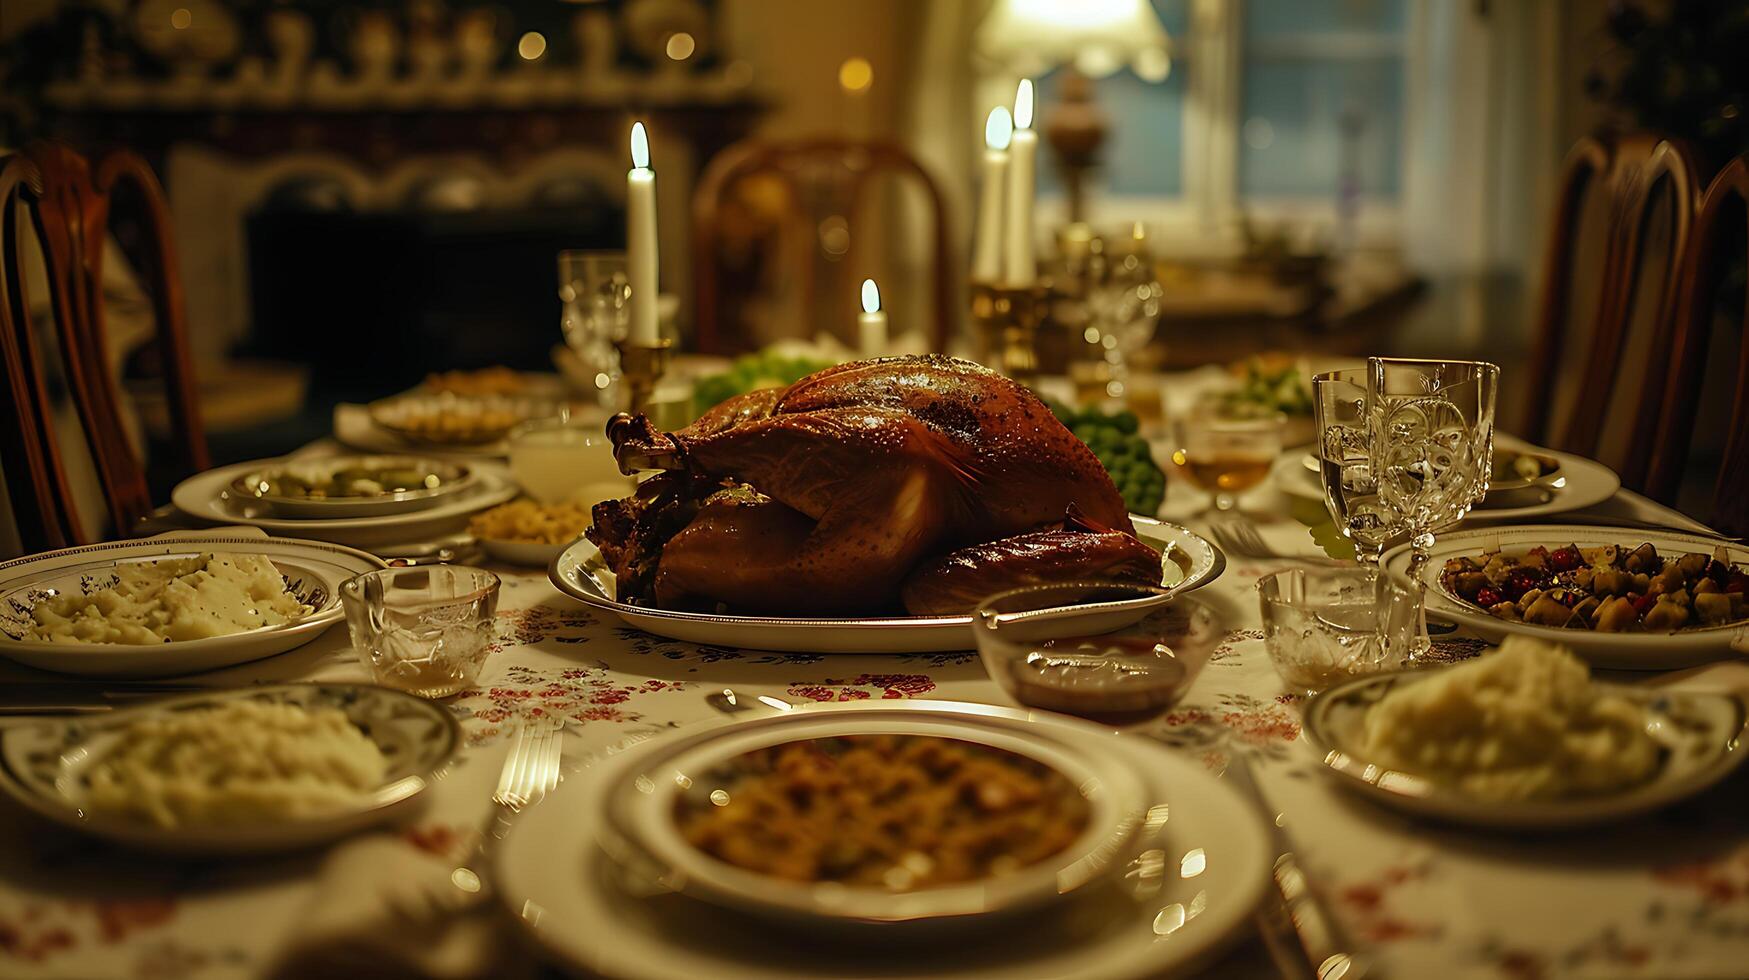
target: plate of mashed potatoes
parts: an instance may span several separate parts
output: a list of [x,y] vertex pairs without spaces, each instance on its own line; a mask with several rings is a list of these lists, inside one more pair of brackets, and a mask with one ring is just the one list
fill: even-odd
[[74,828],[132,846],[177,853],[219,855],[269,852],[313,845],[386,820],[411,806],[452,758],[461,741],[458,724],[443,706],[375,685],[295,684],[189,694],[102,716],[42,719],[0,730],[0,791],[48,818]]
[[338,584],[354,575],[384,566],[380,559],[355,549],[318,542],[276,539],[246,529],[235,534],[196,533],[75,547],[0,563],[0,656],[40,669],[99,677],[155,677],[213,669],[282,653],[308,642],[344,617],[338,599]]
[[1514,635],[1495,650],[1457,666],[1373,675],[1330,689],[1307,703],[1305,735],[1341,783],[1386,806],[1451,822],[1501,828],[1554,829],[1610,822],[1659,809],[1714,785],[1742,763],[1745,753],[1733,749],[1748,731],[1745,699],[1734,693],[1654,689],[1604,684],[1591,680],[1586,664],[1562,644]]

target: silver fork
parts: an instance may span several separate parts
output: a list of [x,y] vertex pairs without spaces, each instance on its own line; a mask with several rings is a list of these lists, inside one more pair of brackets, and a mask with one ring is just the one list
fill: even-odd
[[1211,536],[1224,551],[1242,557],[1269,559],[1287,557],[1278,552],[1269,545],[1250,521],[1241,518],[1227,521],[1212,521],[1210,525]]
[[[524,721],[518,728],[515,742],[502,770],[493,801],[513,814],[538,803],[556,787],[561,778],[560,769],[563,741],[562,720],[544,718],[536,722]],[[503,815],[494,813],[491,824],[495,826]]]
[[454,869],[446,882],[435,883],[425,891],[419,912],[427,916],[455,914],[480,903],[491,895],[489,882],[480,871],[487,864],[491,847],[507,833],[516,814],[541,802],[561,781],[564,724],[563,719],[544,717],[537,720],[524,719],[518,727],[512,747],[501,770],[497,786],[492,796],[494,807],[481,828],[478,841],[467,864]]
[[1261,560],[1284,560],[1316,564],[1343,564],[1332,559],[1314,556],[1287,554],[1274,548],[1263,538],[1255,524],[1242,518],[1223,521],[1210,521],[1210,534],[1217,546],[1230,555]]

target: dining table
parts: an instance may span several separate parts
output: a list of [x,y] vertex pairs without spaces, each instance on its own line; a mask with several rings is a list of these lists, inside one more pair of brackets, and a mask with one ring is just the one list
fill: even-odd
[[[465,862],[496,815],[492,797],[519,726],[536,719],[562,722],[561,774],[570,776],[632,741],[721,717],[710,696],[726,690],[798,704],[909,698],[1004,703],[975,652],[849,655],[766,651],[677,641],[645,633],[560,594],[543,570],[488,564],[503,579],[491,655],[476,685],[442,702],[465,733],[460,753],[414,818],[322,850],[261,858],[183,858],[137,853],[51,825],[10,803],[0,803],[0,976],[19,978],[219,978],[300,975],[337,936],[362,932],[387,966],[403,956],[431,975],[538,975],[554,969],[521,942],[508,914],[482,915],[471,927],[423,931],[396,890],[405,868]],[[1582,831],[1518,833],[1452,827],[1382,809],[1337,785],[1301,734],[1302,698],[1278,677],[1265,647],[1255,586],[1261,576],[1302,561],[1328,561],[1287,497],[1268,483],[1241,496],[1239,513],[1207,513],[1207,497],[1172,472],[1160,517],[1208,534],[1212,522],[1242,522],[1266,544],[1254,554],[1229,553],[1222,577],[1175,603],[1217,624],[1207,643],[1181,651],[1192,680],[1175,706],[1135,738],[1153,738],[1219,772],[1241,751],[1267,804],[1264,816],[1283,828],[1312,887],[1378,977],[1738,977],[1749,975],[1749,779],[1740,774],[1696,798],[1647,817]],[[179,682],[219,687],[295,682],[369,682],[343,625],[292,652]],[[1624,489],[1602,504],[1547,520],[1698,529],[1694,520]],[[1249,926],[1201,969],[1207,977],[1274,976],[1281,968]],[[1749,687],[1749,667],[1728,661],[1682,672],[1614,675],[1627,683]],[[1485,644],[1460,633],[1440,633],[1425,656],[1435,663],[1477,656]],[[14,697],[56,677],[0,663],[0,682]],[[853,975],[855,962],[821,963],[821,975]]]

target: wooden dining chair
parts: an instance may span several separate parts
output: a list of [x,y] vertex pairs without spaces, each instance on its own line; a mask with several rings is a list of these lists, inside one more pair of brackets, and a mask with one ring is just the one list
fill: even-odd
[[[1720,172],[1705,191],[1693,228],[1682,282],[1662,409],[1658,422],[1647,493],[1658,499],[1673,502],[1682,482],[1703,397],[1704,379],[1721,286],[1728,282],[1734,264],[1739,282],[1746,273],[1743,251],[1733,247],[1749,241],[1749,157],[1737,157]],[[1749,310],[1744,311],[1738,334],[1740,347],[1720,469],[1714,485],[1711,524],[1719,530],[1739,535],[1749,534]],[[1733,224],[1743,237],[1732,236]]]
[[[1699,199],[1700,168],[1693,150],[1682,141],[1637,133],[1607,142],[1588,138],[1573,148],[1564,167],[1545,264],[1543,296],[1530,375],[1531,405],[1526,432],[1529,437],[1580,455],[1599,456],[1619,470],[1625,486],[1643,488],[1649,473],[1652,442],[1668,379],[1658,352],[1667,349],[1674,332],[1680,273]],[[1602,204],[1602,263],[1582,270],[1575,260],[1589,239],[1581,218],[1588,206]],[[1575,310],[1580,299],[1590,302],[1590,310]]]
[[[934,350],[945,350],[953,322],[953,291],[948,254],[949,231],[943,195],[937,183],[910,153],[895,143],[824,138],[795,141],[745,140],[719,153],[703,171],[693,197],[692,268],[695,284],[696,343],[702,353],[725,353],[751,346],[739,333],[723,266],[723,248],[731,230],[729,213],[738,190],[756,181],[762,189],[781,188],[781,195],[764,195],[761,199],[781,214],[779,222],[793,232],[790,240],[805,242],[809,258],[794,271],[806,316],[819,313],[820,278],[829,278],[825,293],[835,310],[842,308],[846,323],[854,323],[861,280],[867,273],[860,257],[873,237],[859,225],[884,177],[910,183],[921,190],[927,203],[930,281],[928,334]],[[845,242],[843,251],[821,261],[834,236]]]
[[191,473],[211,466],[199,412],[167,204],[154,174],[138,156],[125,150],[109,151],[92,165],[64,143],[44,141],[6,158],[0,173],[0,202],[5,208],[3,236],[0,240],[0,351],[5,367],[0,438],[8,494],[27,552],[87,542],[100,523],[77,513],[64,461],[66,449],[57,444],[44,355],[34,333],[24,267],[26,229],[20,212],[28,212],[42,257],[60,365],[106,501],[108,524],[124,536],[153,508],[144,467],[128,441],[105,337],[102,294],[104,249],[115,215],[137,222],[139,245],[132,257],[151,297],[164,380],[180,465]]

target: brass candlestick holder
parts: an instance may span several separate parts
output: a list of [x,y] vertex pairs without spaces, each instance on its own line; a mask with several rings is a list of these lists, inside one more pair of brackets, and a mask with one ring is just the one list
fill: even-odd
[[991,287],[990,322],[991,340],[999,339],[998,366],[1002,373],[1025,385],[1031,386],[1037,381],[1040,371],[1040,361],[1038,349],[1038,331],[1049,315],[1050,291],[1048,283],[1022,286],[997,285]]
[[614,342],[619,355],[621,377],[626,386],[628,397],[628,411],[634,414],[647,413],[656,385],[666,373],[672,356],[673,341],[661,338],[652,345],[640,343],[627,338]]

